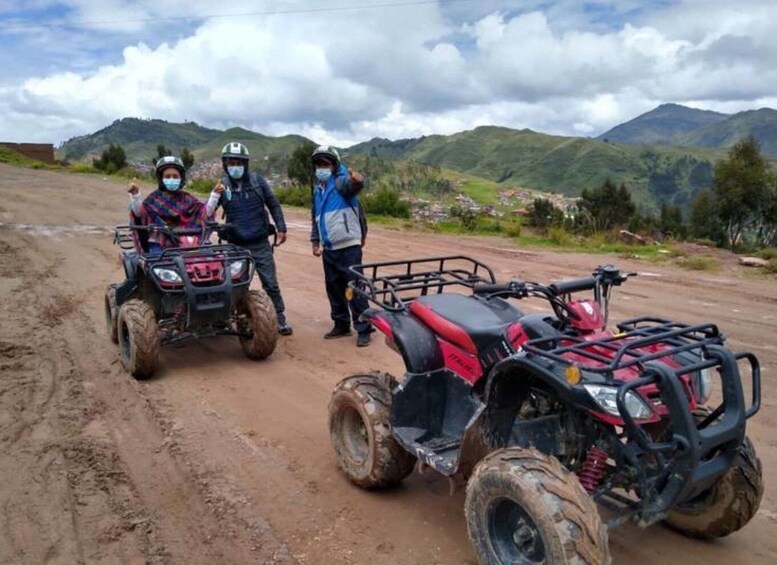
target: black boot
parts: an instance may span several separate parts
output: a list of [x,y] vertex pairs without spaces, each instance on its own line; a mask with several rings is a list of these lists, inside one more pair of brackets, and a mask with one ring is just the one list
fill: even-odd
[[351,331],[349,326],[343,326],[335,325],[329,332],[324,335],[324,339],[332,339],[351,335]]

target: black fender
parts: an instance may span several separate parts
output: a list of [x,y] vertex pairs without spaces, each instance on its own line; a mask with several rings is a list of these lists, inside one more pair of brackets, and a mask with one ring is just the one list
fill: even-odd
[[[587,407],[592,402],[585,391],[572,386],[563,377],[556,374],[547,367],[519,352],[497,363],[489,373],[482,391],[483,404],[484,408],[477,418],[467,430],[463,438],[458,471],[467,477],[476,464],[491,451],[508,445],[511,431],[523,399],[532,387],[539,386],[554,393],[562,402],[574,404],[584,403]],[[545,423],[550,426],[558,426],[558,419],[551,421]]]
[[369,309],[362,314],[364,319],[372,323],[385,334],[381,322],[385,322],[391,330],[391,336],[386,336],[391,339],[402,356],[408,373],[428,373],[444,367],[444,360],[435,334],[423,324],[406,312],[391,312],[373,309]]

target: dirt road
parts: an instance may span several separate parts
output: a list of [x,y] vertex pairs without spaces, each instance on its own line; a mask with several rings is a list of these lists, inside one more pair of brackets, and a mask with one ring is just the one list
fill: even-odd
[[[328,440],[326,409],[332,385],[348,374],[377,368],[401,374],[400,359],[377,339],[370,348],[356,349],[353,343],[320,339],[330,325],[320,262],[310,255],[304,213],[290,213],[290,240],[277,254],[281,281],[295,335],[282,340],[270,360],[258,363],[247,360],[234,339],[222,338],[163,349],[161,374],[147,382],[137,383],[124,374],[103,326],[103,287],[121,276],[108,226],[125,221],[126,195],[122,185],[96,177],[0,167],[0,550],[0,563],[297,563],[446,564],[473,563],[462,512],[463,492],[449,497],[447,483],[437,477],[414,475],[390,492],[370,493],[351,486],[337,471]],[[743,531],[712,544],[689,540],[657,526],[644,531],[628,525],[609,534],[615,563],[777,563],[777,434],[777,405],[772,392],[777,380],[777,282],[734,271],[700,274],[614,258],[517,250],[508,240],[421,235],[373,228],[365,254],[367,260],[464,252],[495,266],[500,278],[519,277],[542,280],[582,275],[606,260],[645,273],[617,293],[613,319],[650,312],[692,322],[713,319],[729,335],[732,346],[754,350],[764,365],[764,405],[749,429],[765,468],[766,490],[760,513]]]

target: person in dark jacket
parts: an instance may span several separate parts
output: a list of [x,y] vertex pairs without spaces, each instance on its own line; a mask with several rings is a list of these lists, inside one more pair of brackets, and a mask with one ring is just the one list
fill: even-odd
[[[226,216],[226,222],[232,226],[223,236],[228,241],[245,248],[251,252],[262,286],[272,301],[277,314],[279,334],[290,335],[294,332],[286,320],[284,303],[277,279],[272,247],[267,238],[277,231],[277,245],[283,244],[287,237],[287,229],[280,204],[264,178],[257,172],[249,171],[249,153],[244,144],[237,142],[232,142],[225,145],[222,150],[222,164],[225,174],[214,190],[223,188],[218,204],[223,208]],[[269,220],[268,209],[275,225],[274,229]]]
[[351,322],[357,332],[357,346],[367,346],[370,342],[371,325],[361,320],[360,316],[368,308],[367,299],[356,293],[350,301],[346,296],[347,285],[354,277],[351,267],[362,263],[362,248],[366,241],[367,223],[359,202],[356,196],[364,186],[359,173],[350,173],[341,161],[338,153],[334,148],[322,146],[313,151],[312,158],[315,174],[313,192],[311,241],[313,255],[323,257],[323,262],[326,288],[334,327],[323,338],[330,339],[351,335]]

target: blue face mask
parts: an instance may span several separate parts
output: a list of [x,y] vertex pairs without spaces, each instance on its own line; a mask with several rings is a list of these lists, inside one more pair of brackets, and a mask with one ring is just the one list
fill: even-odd
[[243,177],[245,168],[242,166],[228,166],[227,169],[229,176],[233,179],[237,180]]
[[317,168],[315,172],[315,176],[319,181],[324,182],[328,181],[332,174],[331,169],[327,168]]
[[162,180],[163,184],[166,189],[173,192],[179,190],[181,183],[181,179],[175,178],[166,178]]

